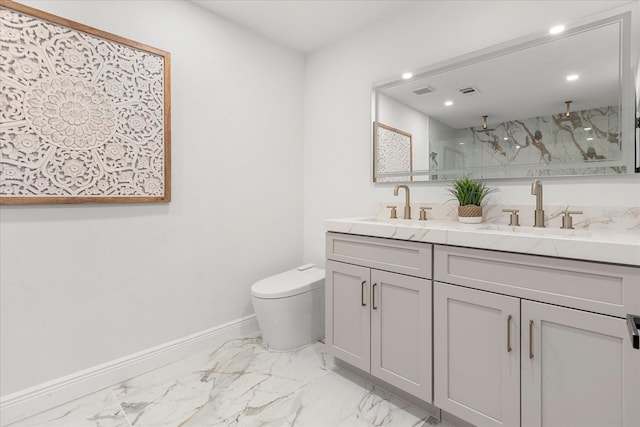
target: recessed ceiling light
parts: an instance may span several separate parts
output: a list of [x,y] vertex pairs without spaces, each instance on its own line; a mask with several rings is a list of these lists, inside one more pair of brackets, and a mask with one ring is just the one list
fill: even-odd
[[411,79],[413,76],[413,74],[409,72],[407,72],[402,74],[402,78],[406,80],[409,79]]
[[586,127],[585,126],[584,131],[589,131],[593,129],[590,127]]
[[588,140],[586,141],[591,141],[595,138],[590,137],[586,139]]
[[576,74],[572,74],[567,76],[566,75],[566,80],[569,81],[574,81],[578,79],[579,77],[580,76]]
[[464,142],[461,142],[458,144],[463,145],[464,145]]
[[565,29],[566,28],[562,25],[556,25],[558,26],[551,27],[549,31],[550,34],[557,34],[562,33]]
[[509,138],[508,137],[504,137],[503,140],[508,140]]
[[449,101],[445,101],[444,105],[447,106],[451,106],[453,105],[453,101],[447,100]]

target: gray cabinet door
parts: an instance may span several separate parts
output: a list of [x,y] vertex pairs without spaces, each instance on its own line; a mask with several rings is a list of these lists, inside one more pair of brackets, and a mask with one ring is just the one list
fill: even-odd
[[432,402],[431,303],[432,283],[428,280],[376,270],[371,270],[371,374],[393,385],[426,401]]
[[365,267],[331,261],[326,261],[325,293],[325,324],[326,346],[327,350],[331,355],[367,372],[370,370],[370,292],[370,269]]
[[537,302],[522,301],[522,427],[558,426],[571,427],[605,426],[609,427],[640,426],[640,351],[632,348],[624,319],[570,309]]
[[477,426],[519,426],[520,419],[520,299],[436,282],[434,286],[434,405]]

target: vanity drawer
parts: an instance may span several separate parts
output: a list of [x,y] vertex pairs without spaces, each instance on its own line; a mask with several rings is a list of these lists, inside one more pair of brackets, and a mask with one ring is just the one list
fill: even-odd
[[381,270],[430,279],[432,275],[432,245],[427,243],[400,241],[389,239],[360,236],[336,233],[327,233],[326,248],[326,255],[327,259],[364,266]]
[[434,280],[498,293],[621,317],[625,317],[627,313],[640,313],[640,268],[584,261],[475,249],[436,245],[434,249]]

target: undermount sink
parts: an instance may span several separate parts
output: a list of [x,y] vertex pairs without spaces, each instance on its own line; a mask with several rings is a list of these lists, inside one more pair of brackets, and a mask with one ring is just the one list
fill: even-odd
[[353,220],[364,222],[370,222],[382,224],[397,225],[413,225],[426,224],[431,221],[420,221],[416,219],[403,219],[399,218],[395,219],[387,218],[368,217],[366,218],[357,218]]
[[393,218],[395,219],[388,218],[369,217],[365,218],[356,218],[351,220],[363,223],[372,223],[380,225],[385,225],[395,227],[431,228],[456,228],[458,225],[465,226],[457,221],[432,219],[427,220],[409,219]]
[[588,230],[568,229],[545,227],[546,228],[523,226],[511,226],[503,224],[485,223],[476,225],[476,230],[483,230],[495,232],[500,232],[541,236],[549,236],[560,237],[564,236],[569,237],[588,237],[593,234]]
[[408,227],[424,229],[452,229],[464,232],[482,232],[501,233],[517,235],[525,235],[542,237],[546,236],[561,237],[588,237],[592,236],[592,232],[588,230],[572,229],[566,229],[546,227],[544,228],[528,226],[511,226],[507,224],[491,223],[471,224],[461,223],[457,221],[438,219],[430,219],[426,221],[415,219],[397,219],[373,217],[366,217],[362,218],[354,218],[349,221],[361,223],[370,223],[395,227]]

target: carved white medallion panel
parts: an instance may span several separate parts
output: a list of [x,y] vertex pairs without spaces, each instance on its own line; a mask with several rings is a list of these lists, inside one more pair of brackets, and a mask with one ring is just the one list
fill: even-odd
[[116,42],[6,8],[0,8],[0,195],[18,197],[97,197],[164,196],[166,183],[165,120],[165,63],[163,56]]
[[[407,177],[412,171],[412,135],[410,134],[379,123],[376,123],[375,163],[377,182],[399,182],[406,181]],[[385,174],[391,174],[386,177]]]

